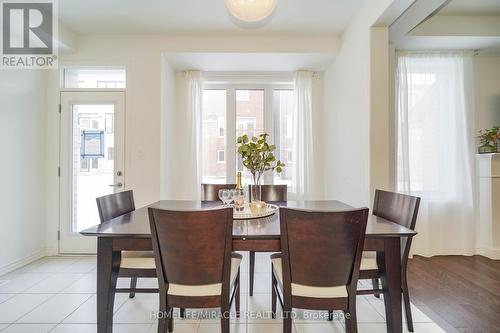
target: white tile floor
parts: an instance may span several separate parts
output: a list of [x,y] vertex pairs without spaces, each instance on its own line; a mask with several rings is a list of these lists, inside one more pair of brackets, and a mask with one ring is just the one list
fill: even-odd
[[[89,333],[96,332],[96,262],[95,257],[47,257],[0,277],[0,332],[5,333],[35,333],[39,332],[68,333]],[[282,326],[279,319],[271,319],[262,314],[267,314],[271,309],[270,266],[269,254],[261,253],[256,254],[256,272],[253,298],[248,296],[248,262],[246,254],[243,252],[241,312],[251,314],[232,321],[231,332],[239,333],[282,332]],[[157,310],[158,298],[157,294],[137,294],[133,300],[124,294],[118,294],[115,300],[114,333],[139,333],[156,332],[157,324],[150,314]],[[384,306],[383,301],[372,296],[358,297],[357,307],[359,332],[375,333],[386,332]],[[302,333],[344,332],[343,322],[339,320],[329,322],[322,319],[314,319],[319,313],[298,311],[301,318],[294,321],[294,331]],[[208,333],[221,331],[218,320],[189,318],[175,320],[174,332],[179,333]],[[424,314],[413,306],[415,332],[430,333],[444,332]],[[157,282],[153,279],[139,279],[139,287],[155,286]],[[119,279],[119,286],[127,286],[129,281],[125,279]]]

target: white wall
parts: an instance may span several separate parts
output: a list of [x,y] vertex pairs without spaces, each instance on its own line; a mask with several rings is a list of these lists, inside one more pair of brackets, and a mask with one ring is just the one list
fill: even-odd
[[474,57],[474,75],[475,97],[476,127],[477,130],[489,128],[495,126],[500,126],[500,53],[478,53],[480,54]]
[[45,84],[46,76],[45,71],[15,70],[1,70],[0,75],[0,149],[2,156],[2,162],[0,166],[1,183],[0,190],[0,248],[0,275],[38,258],[45,254],[45,142],[45,109],[46,95]]
[[174,197],[174,193],[171,190],[171,186],[168,186],[168,181],[174,173],[174,163],[168,159],[169,154],[168,150],[174,148],[169,145],[175,138],[175,133],[168,131],[169,125],[175,121],[174,115],[174,111],[176,108],[176,74],[164,55],[162,58],[162,74],[161,101],[162,99],[161,108],[161,152],[160,183],[160,199],[166,199]]
[[[476,253],[495,259],[500,259],[500,234],[498,231],[498,203],[494,202],[499,196],[499,179],[495,178],[496,174],[495,169],[492,165],[498,165],[498,158],[493,158],[490,156],[478,156],[476,159],[478,164],[476,169],[477,175],[476,183],[477,187],[476,236]],[[488,129],[494,126],[500,126],[500,53],[480,53],[473,59],[474,71],[474,90],[475,124],[476,132],[482,129]]]
[[342,35],[341,49],[334,63],[325,74],[325,101],[326,111],[324,120],[326,137],[324,146],[326,162],[325,183],[325,193],[328,198],[342,199],[348,203],[357,206],[370,206],[370,149],[370,134],[371,86],[378,83],[381,89],[389,89],[385,78],[381,83],[373,78],[370,65],[371,57],[371,47],[384,47],[385,39],[381,37],[374,42],[377,44],[371,44],[371,27],[377,19],[390,4],[392,0],[367,1]]
[[370,44],[370,203],[373,202],[375,189],[394,190],[395,176],[394,178],[395,169],[393,125],[394,114],[391,108],[390,91],[390,86],[392,73],[390,63],[389,31],[387,27],[375,27],[371,29]]

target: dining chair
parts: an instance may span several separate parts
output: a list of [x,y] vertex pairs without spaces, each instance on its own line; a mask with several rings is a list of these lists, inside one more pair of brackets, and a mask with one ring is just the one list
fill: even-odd
[[222,333],[228,333],[230,329],[230,307],[234,299],[237,318],[240,311],[240,264],[243,256],[232,252],[233,208],[227,208],[202,211],[172,211],[149,208],[149,217],[160,292],[160,303],[158,329],[158,333],[172,332],[174,323],[173,312],[173,307],[186,308],[221,308],[221,329]]
[[[380,190],[376,190],[375,194],[373,210],[373,215],[386,219],[410,229],[415,230],[416,223],[420,202],[420,198],[418,197]],[[378,298],[382,292],[380,288],[379,280],[381,276],[381,271],[379,268],[382,258],[377,258],[379,254],[365,252],[361,262],[360,279],[371,279],[373,288],[368,290],[359,290],[357,294],[373,294]],[[412,238],[402,238],[401,243],[401,266],[402,270],[401,274],[402,290],[403,298],[408,330],[413,333],[413,325],[410,301],[407,280],[407,268],[408,258],[411,246]]]
[[328,311],[329,319],[333,320],[333,310],[342,310],[345,315],[346,332],[357,332],[356,299],[357,283],[365,237],[368,213],[368,208],[345,211],[332,212],[299,210],[281,207],[280,211],[281,253],[271,255],[272,269],[272,309],[273,319],[276,315],[276,303],[278,298],[282,306],[284,323],[283,332],[288,333],[292,332],[292,308]]
[[[261,200],[267,202],[287,202],[287,185],[261,185]],[[254,283],[255,267],[255,252],[250,250],[249,255],[249,273],[250,277],[249,286],[249,295],[253,296]],[[249,193],[251,193],[251,189],[252,185],[249,185]]]
[[219,190],[224,189],[232,189],[236,188],[236,184],[211,184],[203,183],[201,186],[201,196],[202,196],[201,200],[204,201],[219,201],[220,199],[218,194]]
[[[119,277],[131,278],[130,286],[129,290],[118,288],[115,292],[128,292],[130,298],[135,297],[135,292],[145,292],[150,293],[159,291],[156,289],[137,289],[137,278],[152,278],[156,277],[156,269],[154,259],[153,251],[122,251],[120,264]],[[101,223],[131,212],[135,210],[133,191],[129,190],[100,197],[96,199],[100,220]]]

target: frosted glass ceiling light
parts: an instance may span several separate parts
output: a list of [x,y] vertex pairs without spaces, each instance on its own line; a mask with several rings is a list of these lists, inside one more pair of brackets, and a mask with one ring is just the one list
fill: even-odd
[[263,20],[273,13],[277,3],[277,0],[225,0],[227,8],[232,15],[236,18],[242,21],[247,22],[258,22]]

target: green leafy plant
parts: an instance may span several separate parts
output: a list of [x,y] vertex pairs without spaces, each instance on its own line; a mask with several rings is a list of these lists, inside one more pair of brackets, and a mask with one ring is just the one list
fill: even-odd
[[480,144],[481,144],[480,149],[484,150],[484,148],[490,148],[495,151],[499,151],[498,150],[500,143],[500,127],[496,126],[491,129],[480,130],[479,133],[478,137]]
[[256,137],[249,138],[247,134],[245,134],[237,138],[238,153],[242,158],[243,164],[250,172],[252,174],[254,185],[259,184],[261,178],[265,171],[272,170],[276,170],[277,173],[281,173],[285,165],[281,161],[276,159],[274,152],[277,146],[267,143],[268,134],[264,133]]

